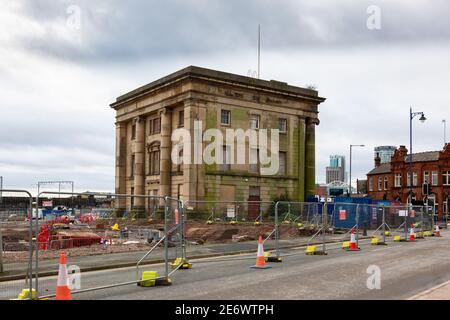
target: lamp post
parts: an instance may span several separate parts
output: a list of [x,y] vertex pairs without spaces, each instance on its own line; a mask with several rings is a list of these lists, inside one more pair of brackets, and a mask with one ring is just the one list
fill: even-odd
[[365,145],[355,145],[351,144],[350,147],[350,153],[349,170],[349,194],[350,198],[352,194],[352,148],[355,147],[365,147]]
[[443,119],[442,121],[443,125],[444,135],[443,134],[444,140],[444,147],[446,143],[447,143],[446,136],[446,119]]
[[[409,154],[410,172],[409,191],[409,195],[408,216],[412,215],[411,214],[412,206],[413,183],[413,171],[412,166],[413,158],[412,160],[413,155],[412,148],[412,127],[413,119],[417,116],[421,116],[419,120],[423,123],[427,120],[423,112],[413,112],[411,107],[410,110],[410,145]],[[405,217],[405,241],[407,238],[407,217]]]

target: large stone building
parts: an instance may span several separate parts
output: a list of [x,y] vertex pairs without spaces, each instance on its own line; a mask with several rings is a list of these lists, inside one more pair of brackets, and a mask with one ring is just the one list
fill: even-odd
[[[441,151],[436,151],[417,153],[413,154],[412,158],[413,166],[413,199],[416,204],[422,204],[426,202],[435,206],[436,211],[439,215],[448,214],[450,207],[450,143],[447,143]],[[368,195],[373,199],[380,200],[399,201],[404,203],[408,202],[410,181],[410,165],[408,151],[405,146],[400,146],[395,152],[389,163],[381,163],[381,157],[375,158],[375,168],[367,174],[368,182]],[[431,187],[431,195],[427,197],[423,194],[423,185],[426,181]]]
[[[315,128],[318,123],[318,105],[324,101],[316,91],[293,86],[283,82],[262,80],[191,66],[118,97],[111,106],[116,112],[116,193],[123,194],[169,196],[186,200],[226,201],[231,200],[241,201],[254,200],[268,201],[282,193],[294,200],[304,200],[307,195],[315,193]],[[225,133],[227,128],[280,129],[279,139],[280,151],[280,169],[277,175],[261,175],[259,166],[248,164],[228,164],[224,165],[190,164],[175,165],[171,160],[173,144],[171,136],[175,129],[184,128],[193,134],[195,121],[203,121],[203,131],[216,127]],[[142,207],[146,205],[142,199],[134,198],[132,205]],[[185,150],[179,149],[180,157]],[[229,152],[225,147],[224,153]]]

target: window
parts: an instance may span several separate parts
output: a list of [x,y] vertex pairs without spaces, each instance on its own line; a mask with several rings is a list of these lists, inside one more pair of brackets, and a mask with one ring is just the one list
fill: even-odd
[[259,161],[259,149],[255,148],[252,148],[250,154],[250,172],[254,173],[258,173],[260,172]]
[[384,190],[388,190],[388,178],[386,175],[384,178]]
[[429,183],[431,182],[430,177],[430,172],[428,171],[424,171],[423,183]]
[[443,185],[447,185],[446,186],[450,185],[450,171],[444,171],[443,174]]
[[221,124],[224,125],[230,125],[231,123],[231,112],[228,110],[221,110]]
[[134,153],[131,157],[131,169],[130,176],[133,177],[134,177],[135,171],[135,165],[136,167],[135,160],[135,156]]
[[278,174],[281,175],[286,175],[286,152],[279,152],[279,169]]
[[149,122],[149,135],[159,134],[161,131],[161,118],[157,117],[159,118],[150,119]]
[[131,128],[131,139],[134,140],[135,140],[136,136],[136,126],[134,123]]
[[431,182],[433,186],[437,186],[438,184],[438,171],[432,171],[432,180]]
[[255,114],[252,114],[250,120],[250,128],[253,129],[259,129],[260,125],[260,116]]
[[[414,172],[413,175],[413,180],[412,184],[413,186],[417,186],[418,184],[418,176],[416,172]],[[410,174],[408,171],[407,176],[407,185],[408,187],[411,183],[410,178]]]
[[221,167],[223,171],[232,169],[231,168],[231,147],[227,145],[224,145],[222,151],[222,162]]
[[382,177],[379,177],[378,180],[378,191],[381,191],[382,189],[382,180],[383,182]]
[[395,173],[395,187],[401,187],[402,185],[402,175],[401,173],[397,173],[396,175]]
[[149,146],[149,164],[148,171],[149,175],[159,175],[160,173],[160,144],[158,143],[154,143]]
[[286,133],[287,131],[287,119],[281,118],[279,120],[279,129],[280,133]]
[[180,112],[179,110],[178,126],[179,127],[184,127],[184,110],[181,110]]
[[373,191],[373,178],[371,178],[373,177],[369,178],[369,191]]

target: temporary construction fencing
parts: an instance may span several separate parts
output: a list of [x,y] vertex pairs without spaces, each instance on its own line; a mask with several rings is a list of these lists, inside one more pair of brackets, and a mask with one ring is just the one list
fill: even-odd
[[[31,264],[33,249],[32,241],[33,237],[33,220],[30,216],[35,216],[35,212],[31,215],[32,209],[32,196],[28,191],[22,190],[12,190],[2,189],[0,199],[0,274],[8,275],[11,281],[4,281],[0,282],[0,300],[15,298],[20,290],[28,288],[31,293],[33,268]],[[16,263],[16,255],[22,255],[25,262],[22,266]]]
[[[30,244],[31,254],[28,259],[28,265],[34,267],[33,284],[30,280],[29,290],[37,293],[36,298],[54,297],[55,291],[55,279],[46,276],[57,272],[59,251],[63,249],[67,253],[70,270],[91,269],[90,260],[81,258],[93,254],[109,253],[104,263],[112,267],[124,264],[136,265],[136,272],[142,264],[161,262],[151,268],[159,273],[155,280],[168,278],[175,270],[169,272],[170,263],[178,257],[185,257],[183,218],[184,220],[182,201],[166,197],[88,193],[42,192],[36,197],[38,219],[31,219],[29,229],[33,234],[36,241]],[[106,288],[139,283],[133,270],[121,272],[120,281],[111,279],[111,284],[89,275],[83,276],[82,287],[74,285],[73,294]],[[75,198],[73,207],[64,207],[51,208],[56,198],[60,201],[65,198]],[[14,288],[7,294],[2,294],[2,299],[18,298],[19,288]],[[141,259],[143,250],[151,251],[151,255],[147,254]],[[12,285],[18,282],[0,282],[0,286],[5,284]],[[137,252],[130,257],[129,250]],[[23,266],[26,262],[14,264]],[[75,279],[80,274],[73,274]],[[26,288],[21,284],[20,289]]]
[[[432,212],[427,207],[389,206],[349,203],[328,203],[241,201],[230,202],[196,201],[183,201],[168,197],[126,195],[97,193],[69,193],[44,191],[37,196],[34,209],[31,195],[25,191],[14,191],[28,197],[24,203],[0,204],[1,230],[4,233],[13,227],[23,229],[23,239],[17,239],[17,249],[22,246],[20,261],[3,263],[5,269],[16,272],[18,281],[0,282],[1,293],[0,299],[16,298],[21,289],[34,289],[40,298],[54,296],[56,285],[55,279],[46,276],[57,273],[59,250],[66,251],[70,270],[90,270],[92,260],[81,258],[93,254],[105,254],[105,264],[112,268],[127,265],[136,267],[121,272],[120,281],[113,277],[97,279],[94,275],[83,275],[82,286],[73,288],[73,294],[115,287],[142,283],[143,273],[150,269],[159,273],[153,279],[169,285],[170,278],[177,270],[190,268],[189,258],[195,251],[196,241],[209,232],[223,235],[223,240],[208,246],[208,252],[219,255],[255,250],[255,241],[260,234],[264,236],[264,247],[277,261],[285,255],[283,249],[303,245],[316,247],[316,252],[326,253],[326,244],[331,241],[344,241],[350,239],[350,233],[353,228],[357,239],[362,236],[390,238],[387,232],[406,238],[411,224],[417,231],[432,230],[433,222]],[[13,240],[9,239],[2,246],[7,255],[11,249]]]

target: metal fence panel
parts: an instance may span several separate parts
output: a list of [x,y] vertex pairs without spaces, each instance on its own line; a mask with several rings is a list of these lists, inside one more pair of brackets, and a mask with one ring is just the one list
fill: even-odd
[[[19,190],[2,190],[2,195],[0,205],[0,300],[11,299],[17,298],[20,292],[24,289],[32,290],[31,274],[33,271],[29,263],[30,262],[33,249],[32,244],[33,233],[32,228],[33,219],[29,219],[32,206],[32,198],[30,192]],[[19,263],[22,259],[23,264]]]

